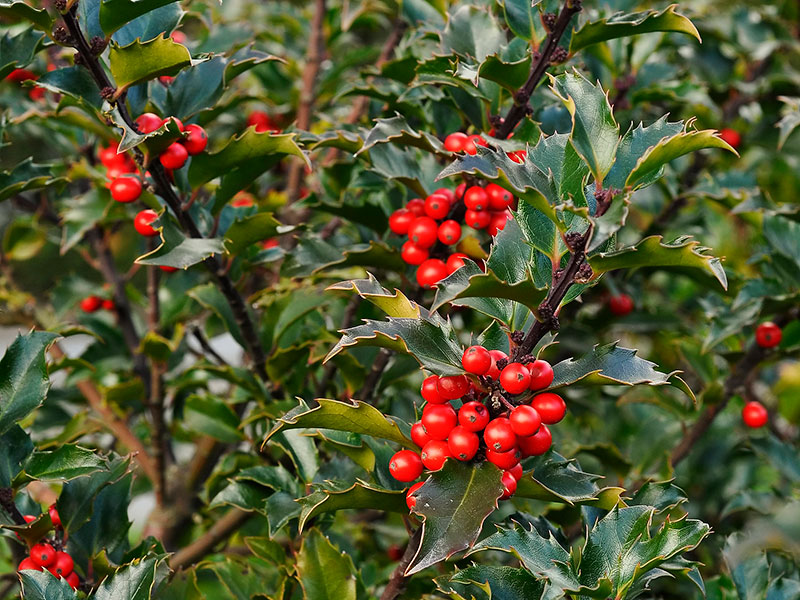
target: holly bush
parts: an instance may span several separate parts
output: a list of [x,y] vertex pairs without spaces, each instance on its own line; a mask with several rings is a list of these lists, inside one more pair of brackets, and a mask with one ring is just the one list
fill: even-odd
[[789,600],[800,597],[797,426],[800,421],[800,220],[798,216],[800,89],[798,4],[784,0],[764,4],[554,0],[203,2],[196,0],[0,0],[0,292],[3,332],[10,332],[0,369],[0,598],[47,599],[430,599],[689,598]]

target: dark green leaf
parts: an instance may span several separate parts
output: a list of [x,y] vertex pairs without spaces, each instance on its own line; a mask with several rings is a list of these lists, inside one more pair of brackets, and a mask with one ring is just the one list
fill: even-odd
[[99,18],[100,24],[104,32],[109,35],[135,19],[162,6],[169,4],[176,0],[104,0],[100,3],[99,12]]
[[498,600],[539,600],[544,590],[544,585],[524,569],[505,566],[497,566],[481,564],[477,564],[455,572],[453,576],[446,578],[437,578],[437,584],[442,591],[459,593],[465,598],[470,598],[472,594],[476,593],[475,584],[486,593],[485,599]]
[[681,504],[687,500],[685,493],[671,481],[658,482],[648,481],[643,484],[630,499],[625,501],[629,505],[653,506],[658,512],[671,509]]
[[303,596],[305,600],[356,600],[356,572],[351,558],[346,554],[339,551],[318,529],[312,529],[305,537],[297,558],[297,568],[298,578],[303,590]]
[[205,434],[226,443],[235,443],[241,441],[243,435],[239,429],[240,419],[232,409],[221,400],[208,396],[191,395],[186,401],[184,409],[184,426],[190,430]]
[[24,19],[34,24],[36,28],[48,34],[50,33],[53,21],[46,9],[38,9],[34,8],[25,2],[12,0],[2,0],[0,3],[0,15],[13,19]]
[[555,453],[551,452],[525,464],[533,469],[519,480],[516,494],[520,496],[544,501],[571,504],[588,504],[606,510],[613,508],[618,502],[623,489],[612,487],[601,489],[594,483],[602,477],[581,470],[574,460],[567,460]]
[[620,347],[615,342],[604,346],[597,345],[589,352],[578,359],[568,359],[556,364],[553,368],[556,376],[550,388],[557,388],[569,385],[579,381],[596,384],[615,384],[634,385],[638,384],[661,385],[669,383],[670,375],[655,370],[656,364],[636,356],[637,351]]
[[50,165],[34,164],[30,158],[18,164],[10,170],[6,171],[0,171],[0,202],[19,193],[30,190],[44,188],[60,183],[64,179],[57,178],[53,178]]
[[160,235],[162,243],[154,250],[136,259],[137,263],[146,265],[165,266],[185,269],[202,261],[216,254],[222,254],[225,250],[223,240],[219,238],[188,238],[169,215],[162,213],[156,225],[160,227]]
[[442,143],[434,136],[427,132],[418,132],[407,123],[406,119],[399,115],[388,119],[376,119],[376,124],[368,133],[362,147],[356,154],[367,151],[375,145],[389,142],[401,146],[411,146],[419,148],[427,152],[441,154],[445,156],[450,154],[443,149]]
[[134,561],[120,568],[102,583],[93,596],[93,600],[150,600],[154,588],[159,560],[154,557]]
[[[0,79],[4,78],[16,68],[25,67],[33,61],[36,54],[41,48],[44,40],[44,36],[32,28],[24,31],[14,36],[9,33],[0,38]],[[3,15],[3,4],[0,3],[0,15]]]
[[22,598],[25,600],[75,600],[77,597],[76,593],[69,585],[64,578],[56,577],[47,570],[41,571],[36,571],[28,569],[20,572],[22,587]]
[[34,450],[34,446],[29,436],[22,428],[17,425],[13,425],[10,429],[0,436],[0,488],[8,488],[16,476],[22,471],[24,463]]
[[408,510],[404,491],[393,491],[379,488],[361,482],[357,482],[349,488],[344,490],[336,490],[320,489],[305,497],[298,500],[302,508],[298,527],[302,530],[308,521],[318,515],[327,512],[332,512],[344,509],[368,509],[395,512],[405,514]]
[[275,236],[280,227],[280,223],[274,218],[272,213],[263,212],[234,221],[224,233],[226,251],[233,255],[238,255],[249,245]]
[[73,444],[66,444],[52,451],[36,451],[25,465],[25,474],[33,479],[49,481],[62,480],[69,480],[107,469],[108,461],[93,451]]
[[499,52],[506,42],[506,37],[491,12],[474,6],[466,5],[457,8],[450,14],[445,28],[441,35],[442,52],[446,54],[455,53],[467,57],[476,59],[479,64],[488,56]]
[[533,2],[530,0],[503,0],[502,3],[505,20],[511,30],[516,36],[529,41],[536,41],[539,36],[537,32],[541,30],[540,19],[540,12],[538,6],[539,2]]

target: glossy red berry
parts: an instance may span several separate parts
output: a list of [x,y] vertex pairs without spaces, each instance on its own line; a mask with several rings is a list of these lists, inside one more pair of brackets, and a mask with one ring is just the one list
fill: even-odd
[[447,404],[429,404],[424,408],[421,420],[427,434],[434,440],[445,440],[458,422],[457,414],[449,403]]
[[782,337],[782,332],[780,327],[774,323],[770,322],[764,322],[757,326],[755,335],[757,344],[763,348],[771,348],[780,344]]
[[463,182],[456,186],[454,193],[456,200],[463,200],[463,197],[466,191],[467,187],[466,183],[463,183]]
[[126,176],[124,175],[113,179],[110,185],[110,191],[113,199],[118,202],[125,203],[129,203],[135,201],[140,197],[142,190],[142,182],[137,176]]
[[719,131],[719,137],[728,144],[735,149],[737,149],[741,142],[741,134],[737,131],[729,128],[725,128]]
[[536,456],[541,455],[548,451],[552,444],[552,436],[548,427],[543,424],[537,433],[532,436],[518,438],[518,445],[524,456]]
[[157,115],[147,112],[149,113],[144,113],[138,117],[135,121],[140,133],[145,134],[151,133],[159,129],[162,123],[162,119]]
[[178,169],[184,166],[187,160],[189,155],[186,148],[182,144],[175,142],[170,145],[161,155],[159,159],[163,166],[168,169]]
[[403,235],[407,234],[411,224],[416,217],[412,212],[406,209],[398,209],[392,213],[392,214],[389,218],[389,227],[392,232],[398,235]]
[[519,394],[529,389],[531,377],[526,367],[517,361],[509,364],[501,371],[499,378],[500,383],[504,390],[511,394]]
[[523,469],[522,464],[519,463],[506,471],[513,476],[516,481],[522,478],[523,474]]
[[55,504],[53,504],[48,508],[48,512],[54,527],[58,528],[62,528],[62,523],[57,509]]
[[465,212],[465,223],[474,229],[485,229],[491,223],[491,214],[487,211],[478,211],[469,209]]
[[461,226],[457,221],[451,219],[443,222],[439,225],[437,235],[440,242],[446,245],[454,245],[460,240],[462,231]]
[[493,183],[491,183],[486,186],[485,190],[489,200],[489,209],[495,211],[499,211],[507,209],[513,203],[513,197],[511,193],[498,185]]
[[189,155],[196,155],[202,153],[206,148],[208,144],[208,137],[206,131],[200,126],[195,124],[191,124],[186,126],[184,130],[188,135],[182,142]]
[[401,257],[408,265],[419,265],[428,259],[429,253],[427,248],[423,248],[416,245],[410,241],[406,241],[401,248]]
[[91,313],[96,311],[100,309],[102,305],[102,299],[97,296],[91,295],[81,300],[80,305],[81,310],[87,313]]
[[476,146],[479,145],[484,147],[488,147],[488,143],[478,134],[474,134],[469,136],[469,140],[473,142]]
[[162,271],[170,273],[173,272],[178,271],[178,268],[164,265],[159,266],[159,267]]
[[450,201],[446,196],[434,193],[427,197],[425,201],[425,211],[426,215],[434,219],[439,220],[444,219],[450,211]]
[[444,148],[451,152],[460,152],[464,151],[465,145],[468,140],[468,136],[465,134],[458,131],[447,136],[444,141]]
[[440,377],[437,383],[437,388],[440,395],[447,400],[454,400],[460,398],[468,392],[470,386],[468,378],[462,374],[455,376],[444,376]]
[[389,468],[391,475],[397,480],[403,482],[409,482],[415,480],[421,475],[423,467],[422,461],[419,454],[411,450],[403,449],[394,454],[390,461]]
[[554,379],[554,372],[549,362],[539,359],[527,364],[526,367],[531,376],[530,389],[534,391],[545,389],[551,385]]
[[503,494],[501,499],[507,499],[511,497],[515,492],[517,488],[517,481],[511,473],[505,470],[502,475],[501,480],[503,487]]
[[767,424],[768,420],[768,413],[765,407],[758,401],[749,401],[744,407],[742,411],[742,418],[745,425],[751,428],[760,428]]
[[37,517],[33,515],[23,515],[23,518],[26,523],[30,523],[38,519],[37,518]]
[[488,448],[496,452],[506,452],[516,447],[517,443],[514,431],[508,418],[502,417],[498,417],[489,422],[484,431],[483,438]]
[[263,133],[269,131],[279,132],[280,130],[275,124],[266,112],[255,110],[250,113],[247,120],[247,127],[255,127],[255,131],[258,133]]
[[451,204],[455,201],[456,197],[454,191],[448,188],[439,188],[433,192],[437,194],[445,196]]
[[486,229],[488,234],[491,236],[496,236],[500,231],[504,229],[510,216],[506,211],[498,212],[494,212],[490,212],[490,221]]
[[520,164],[524,163],[526,159],[527,154],[525,150],[519,150],[517,151],[510,152],[506,155],[514,162]]
[[72,558],[68,553],[61,551],[57,551],[55,554],[55,559],[52,565],[47,568],[54,575],[58,577],[66,577],[74,570],[74,563]]
[[490,369],[492,362],[492,358],[490,352],[482,346],[474,345],[467,348],[462,355],[462,365],[465,371],[472,374],[479,375],[485,375]]
[[492,358],[492,363],[489,370],[486,375],[494,380],[498,379],[500,375],[500,370],[497,366],[497,361],[502,360],[507,360],[508,356],[503,352],[499,350],[489,350],[490,354]]
[[417,499],[414,493],[418,490],[423,486],[425,482],[423,481],[415,484],[408,489],[406,496],[406,502],[409,509],[411,511],[416,507]]
[[233,207],[240,208],[255,206],[256,202],[255,197],[251,194],[244,191],[239,191],[234,197],[229,204]]
[[634,308],[634,304],[633,299],[628,295],[623,293],[616,296],[612,296],[609,300],[609,308],[614,315],[619,316],[624,316],[632,312]]
[[66,582],[70,585],[72,589],[77,589],[80,583],[78,575],[73,571],[70,575],[66,577]]
[[416,218],[411,224],[408,231],[409,241],[420,247],[429,248],[435,244],[438,238],[438,225],[435,220],[427,216],[422,216]]
[[467,140],[464,142],[463,149],[464,152],[469,155],[477,155],[477,148],[473,136],[468,136]]
[[517,464],[518,464],[522,456],[520,449],[515,447],[508,451],[504,452],[498,452],[491,449],[486,449],[486,456],[487,460],[501,469],[505,470],[512,469]]
[[443,466],[446,459],[452,457],[447,442],[442,440],[431,440],[422,450],[421,454],[422,462],[426,469],[433,471],[437,471]]
[[448,269],[451,274],[459,269],[464,266],[464,259],[470,258],[466,254],[462,253],[454,253],[447,258],[446,264]]
[[488,210],[489,204],[489,199],[487,194],[483,187],[477,186],[471,186],[466,191],[464,197],[464,203],[468,209],[475,211],[484,211]]
[[411,428],[410,435],[412,440],[418,447],[422,448],[426,443],[432,439],[427,433],[422,423],[418,422],[413,424]]
[[158,231],[152,227],[152,224],[158,217],[157,213],[150,209],[146,209],[139,212],[134,219],[134,227],[139,234],[146,237],[152,237],[158,235]]
[[449,275],[449,271],[446,265],[442,260],[434,258],[429,258],[419,265],[416,274],[417,283],[424,288],[435,288],[437,283]]
[[42,567],[40,567],[32,558],[28,557],[19,562],[18,571],[31,570],[42,571]]
[[48,567],[55,563],[55,550],[52,545],[45,543],[40,543],[33,546],[30,553],[32,559],[39,567]]
[[421,198],[416,198],[411,200],[407,203],[405,208],[411,212],[415,217],[425,216],[425,203]]
[[435,375],[431,375],[424,380],[421,389],[421,395],[428,403],[435,404],[442,404],[448,401],[440,395],[438,391],[438,385],[439,376]]
[[521,437],[527,437],[535,434],[541,425],[542,421],[541,417],[536,409],[529,405],[521,405],[516,407],[510,412],[509,421],[512,429],[515,435]]
[[467,461],[472,459],[478,451],[480,444],[480,440],[477,434],[465,427],[461,426],[456,426],[450,433],[447,440],[449,449],[452,456],[461,461]]
[[115,304],[113,300],[109,299],[106,299],[102,301],[102,305],[101,305],[103,309],[109,311],[113,311],[115,308]]
[[488,409],[481,403],[477,401],[471,401],[462,405],[458,412],[458,421],[461,427],[473,432],[479,432],[485,429],[490,420],[490,415]]

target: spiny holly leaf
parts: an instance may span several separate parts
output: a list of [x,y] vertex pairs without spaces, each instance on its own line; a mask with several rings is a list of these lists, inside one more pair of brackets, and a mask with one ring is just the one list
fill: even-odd
[[430,183],[435,178],[440,166],[434,155],[428,152],[422,152],[412,148],[404,148],[391,144],[379,144],[372,147],[369,152],[370,170],[385,178],[396,180],[411,189],[414,193],[423,197],[427,196],[430,191]]
[[33,443],[29,436],[22,428],[17,425],[12,425],[10,429],[0,436],[0,487],[10,487],[14,479],[22,470],[25,462],[34,450]]
[[43,74],[35,83],[36,87],[41,87],[55,93],[69,96],[77,101],[79,105],[85,106],[93,114],[101,109],[103,102],[96,84],[89,73],[84,67],[77,66],[57,69]]
[[568,201],[577,206],[587,205],[584,193],[586,182],[590,169],[578,153],[568,134],[555,134],[548,136],[542,136],[535,146],[528,147],[527,160],[536,165],[542,172],[552,175],[553,183],[559,201],[564,202]]
[[619,12],[601,20],[586,23],[577,31],[573,33],[570,42],[570,52],[574,53],[590,45],[613,39],[655,32],[677,32],[692,36],[701,41],[700,35],[693,23],[686,17],[674,11],[678,5],[672,5],[660,11],[651,10],[634,13]]
[[33,331],[25,335],[18,335],[0,360],[0,435],[7,433],[17,422],[23,419],[43,403],[50,385],[45,358],[45,350],[58,336],[51,332]]
[[170,4],[173,0],[104,0],[100,3],[99,10],[99,22],[104,32],[109,36],[114,32],[138,17],[165,5]]
[[458,571],[453,575],[440,577],[435,580],[439,589],[447,593],[455,592],[464,598],[475,598],[476,586],[486,594],[478,598],[489,600],[539,600],[544,592],[544,584],[538,580],[523,568],[478,564],[473,565]]
[[322,513],[338,511],[344,509],[369,509],[396,512],[403,514],[407,513],[408,509],[404,491],[395,491],[382,489],[360,481],[344,490],[319,489],[307,496],[298,500],[302,508],[298,527],[302,531],[309,520]]
[[112,455],[103,469],[92,473],[86,476],[76,478],[64,483],[57,502],[57,507],[64,529],[69,533],[77,530],[92,517],[95,507],[95,498],[105,487],[119,481],[130,472],[130,457],[121,457]]
[[278,232],[281,225],[270,212],[262,212],[235,220],[224,233],[226,251],[235,256],[241,253],[244,249],[252,244],[275,236]]
[[112,575],[105,579],[93,596],[93,600],[150,600],[154,588],[159,561],[156,557],[135,560],[129,564],[121,567]]
[[36,451],[27,462],[25,466],[25,474],[32,479],[48,481],[62,480],[66,481],[108,469],[108,460],[89,449],[72,444],[66,444],[52,451]]
[[606,385],[615,383],[627,385],[645,384],[654,385],[663,385],[669,383],[670,375],[655,370],[656,364],[637,356],[637,351],[620,347],[615,342],[605,345],[597,345],[589,352],[577,359],[569,358],[553,366],[555,377],[550,389],[563,387],[582,380],[586,383],[590,383]]
[[[9,33],[0,38],[0,79],[4,78],[16,68],[23,67],[32,62],[36,54],[40,49],[43,43],[45,36],[31,28],[24,31],[14,36]],[[0,4],[0,15],[2,15],[2,4]]]
[[137,39],[124,47],[112,42],[109,48],[109,66],[118,89],[117,94],[131,86],[151,80],[163,75],[175,75],[178,71],[192,62],[191,55],[186,47],[175,42],[165,34],[149,41],[143,42]]
[[22,19],[29,21],[38,29],[50,35],[53,21],[47,10],[34,8],[27,3],[22,1],[6,0],[0,1],[0,16],[6,17],[13,20]]
[[415,447],[412,442],[401,429],[396,421],[391,419],[369,404],[357,401],[352,403],[319,398],[317,406],[311,408],[304,402],[281,417],[265,439],[264,444],[280,431],[299,428],[320,429],[329,429],[352,432],[389,440],[408,447]]
[[467,57],[476,59],[479,64],[489,55],[497,53],[506,43],[506,37],[491,12],[474,6],[465,5],[457,8],[449,16],[446,27],[440,35],[443,55],[454,53]]
[[662,243],[662,236],[651,236],[644,239],[634,246],[630,246],[606,253],[602,252],[589,257],[588,261],[595,273],[602,273],[618,269],[631,269],[639,267],[675,267],[696,268],[709,271],[720,283],[727,290],[727,277],[719,259],[703,253],[709,249],[702,246],[689,236],[682,236],[669,243]]
[[493,512],[502,493],[501,471],[488,462],[474,465],[448,459],[441,470],[432,473],[416,494],[417,501],[415,512],[423,517],[422,536],[419,549],[406,570],[406,575],[411,575],[450,557],[454,553],[472,546],[480,533],[484,520]]
[[297,574],[306,600],[355,600],[357,592],[356,572],[351,558],[346,554],[340,551],[317,529],[313,529],[305,537],[297,558]]
[[78,594],[71,587],[64,578],[55,576],[46,569],[42,571],[38,571],[27,569],[19,572],[22,585],[22,598],[25,600],[75,600]]
[[53,178],[50,165],[41,165],[33,163],[32,158],[28,158],[9,170],[0,172],[0,201],[25,191],[50,187],[63,182],[64,178]]
[[198,263],[215,254],[221,254],[225,251],[223,240],[219,238],[190,238],[185,236],[177,224],[173,222],[172,218],[163,213],[158,221],[162,243],[158,248],[136,259],[137,263],[146,265],[167,266],[184,269]]
[[385,312],[389,317],[419,318],[424,314],[428,314],[428,311],[415,302],[408,299],[400,290],[396,289],[393,293],[382,287],[375,277],[369,272],[368,278],[344,281],[330,286],[326,290],[333,291],[353,291],[362,298],[373,304]]
[[668,481],[658,482],[648,481],[643,484],[630,499],[626,499],[626,504],[630,505],[652,506],[659,512],[671,509],[687,501],[685,492],[675,485],[672,479]]
[[388,246],[384,243],[372,240],[367,244],[351,244],[344,248],[339,248],[322,239],[317,235],[306,235],[298,238],[298,244],[287,257],[282,268],[282,273],[291,277],[296,277],[312,275],[328,269],[354,266],[386,269],[392,271],[402,271],[407,265],[402,260],[398,251]]
[[544,501],[565,503],[570,505],[579,504],[588,504],[603,509],[610,509],[618,504],[623,488],[613,487],[601,489],[595,483],[601,476],[583,472],[574,460],[568,460],[553,451],[526,463],[526,469],[532,467],[532,471],[526,474],[519,480],[516,494],[520,496]]
[[[2,527],[14,532],[18,536],[30,545],[36,544],[53,529],[53,524],[48,511],[37,516],[34,521],[21,525],[17,525],[10,521],[2,524]],[[0,515],[5,514],[0,511]]]
[[783,116],[776,125],[779,129],[778,149],[781,149],[791,134],[800,124],[800,98],[783,96],[779,96],[778,99],[785,104],[781,111]]
[[530,54],[519,60],[507,62],[494,55],[490,55],[482,62],[474,76],[492,81],[502,86],[512,92],[523,86],[529,75],[531,59]]
[[111,118],[115,126],[122,130],[122,138],[118,145],[118,152],[123,152],[137,146],[145,153],[144,162],[149,164],[150,158],[159,156],[172,142],[182,138],[183,134],[175,121],[171,119],[156,130],[147,134],[140,134],[129,127],[121,116],[116,105],[108,114]]
[[503,7],[503,11],[505,20],[512,32],[517,36],[528,41],[536,41],[540,37],[539,33],[542,28],[540,21],[540,11],[538,6],[539,2],[532,2],[529,0],[503,0],[501,3]]
[[377,124],[369,131],[362,147],[356,154],[367,151],[377,144],[390,142],[400,146],[411,146],[419,148],[427,152],[449,156],[448,152],[444,151],[442,144],[436,137],[426,132],[418,132],[408,124],[405,118],[399,115],[388,119],[376,119]]
[[774,251],[790,259],[800,265],[800,223],[785,217],[777,215],[765,215],[763,225],[764,235],[767,242]]

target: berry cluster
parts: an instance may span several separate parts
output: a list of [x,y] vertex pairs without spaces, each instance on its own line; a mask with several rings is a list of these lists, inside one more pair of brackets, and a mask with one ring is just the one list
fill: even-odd
[[[443,143],[445,149],[451,152],[458,153],[462,152],[471,155],[477,154],[477,146],[488,146],[487,142],[478,134],[468,135],[460,131],[447,135]],[[516,150],[518,151],[507,152],[507,156],[515,162],[520,163],[524,162],[527,154],[525,150]],[[495,136],[495,131],[493,128],[488,134],[492,136]]]
[[[26,81],[34,81],[38,79],[38,75],[29,70],[21,68],[16,68],[9,73],[5,78],[5,80],[13,83],[21,84]],[[36,101],[45,97],[45,89],[41,87],[31,87],[28,91],[28,95],[30,99]],[[55,65],[48,65],[48,71],[52,71],[56,68]]]
[[[389,467],[394,478],[403,482],[411,482],[419,478],[423,470],[435,471],[440,469],[448,458],[464,461],[489,461],[502,470],[503,499],[509,498],[516,491],[517,483],[523,472],[520,460],[525,457],[541,455],[550,448],[553,439],[547,426],[560,422],[566,413],[566,404],[559,395],[549,392],[537,393],[551,386],[554,376],[549,362],[528,356],[517,362],[510,362],[506,354],[498,350],[488,350],[481,346],[471,346],[463,353],[462,366],[471,376],[430,376],[424,380],[420,393],[426,402],[421,419],[411,427],[411,439],[422,451],[401,450],[392,457]],[[424,484],[420,481],[407,491],[407,504],[412,511],[416,504],[415,492]],[[461,405],[456,409],[450,402],[461,399]]]
[[115,310],[115,305],[113,300],[109,298],[104,299],[96,295],[91,295],[82,299],[80,303],[80,307],[83,312],[92,313],[101,309],[111,311]]
[[[78,575],[74,571],[74,562],[71,556],[63,550],[63,528],[56,506],[52,505],[49,509],[49,514],[57,535],[51,540],[42,540],[30,548],[30,556],[22,560],[18,567],[18,571],[29,570],[41,571],[46,569],[56,577],[64,578],[73,589],[77,589],[80,582]],[[29,523],[35,521],[37,517],[30,515],[24,515],[25,521]]]

